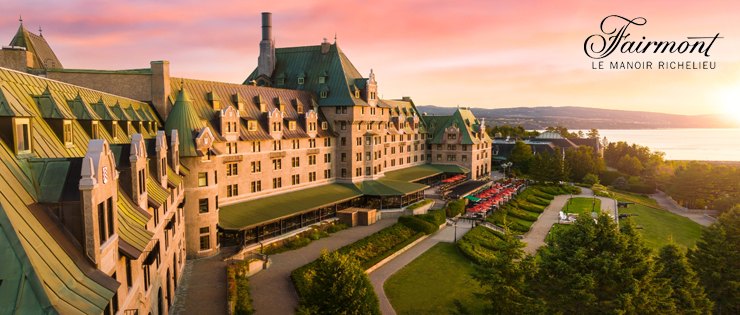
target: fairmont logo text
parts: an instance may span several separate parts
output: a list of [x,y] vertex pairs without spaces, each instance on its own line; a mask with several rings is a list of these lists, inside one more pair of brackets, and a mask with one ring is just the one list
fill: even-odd
[[[710,57],[710,50],[717,39],[721,39],[720,34],[704,37],[688,37],[683,41],[651,41],[642,36],[642,40],[631,40],[628,29],[631,25],[642,26],[646,24],[647,20],[641,17],[630,19],[617,15],[610,15],[603,19],[600,25],[601,34],[594,34],[588,37],[584,43],[584,50],[587,56],[593,59],[602,59],[611,55],[616,51],[622,54],[691,54],[705,58]],[[656,62],[648,61],[617,61],[609,63],[609,69],[716,69],[716,62],[706,61],[660,61]],[[592,69],[604,69],[604,61],[592,62]],[[617,25],[617,27],[608,27],[607,25]]]

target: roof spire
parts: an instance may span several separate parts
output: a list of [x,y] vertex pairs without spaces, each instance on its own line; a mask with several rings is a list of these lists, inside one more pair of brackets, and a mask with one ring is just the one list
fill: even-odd
[[335,30],[335,34],[334,41],[335,39],[334,44],[338,43],[337,42],[337,34]]
[[39,36],[42,37],[43,37],[42,30],[41,26],[39,26]]
[[19,20],[21,26],[23,22],[22,18],[22,15],[19,15]]

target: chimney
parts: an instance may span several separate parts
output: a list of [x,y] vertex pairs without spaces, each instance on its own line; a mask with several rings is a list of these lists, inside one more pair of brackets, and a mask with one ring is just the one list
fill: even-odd
[[324,40],[321,44],[321,53],[324,54],[328,53],[329,50],[331,45],[327,40],[327,38],[324,38]]
[[150,64],[152,72],[151,86],[152,100],[153,106],[163,120],[166,121],[172,108],[172,104],[168,104],[168,98],[171,92],[169,62],[167,61],[152,61]]
[[276,60],[274,42],[272,39],[272,32],[271,13],[267,12],[262,12],[262,39],[260,43],[260,54],[258,58],[258,76],[263,75],[271,77],[275,67]]

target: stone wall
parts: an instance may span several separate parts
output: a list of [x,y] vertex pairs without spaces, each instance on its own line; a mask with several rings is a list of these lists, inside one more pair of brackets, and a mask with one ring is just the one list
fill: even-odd
[[2,49],[0,52],[0,67],[2,67],[18,71],[25,72],[27,71],[27,68],[32,68],[34,59],[33,54],[25,50],[15,49]]
[[52,70],[47,70],[47,77],[51,79],[116,95],[125,97],[144,102],[152,102],[152,74],[142,73],[130,73],[122,72],[118,73],[112,72],[86,72],[88,71],[72,72],[69,70],[56,71]]

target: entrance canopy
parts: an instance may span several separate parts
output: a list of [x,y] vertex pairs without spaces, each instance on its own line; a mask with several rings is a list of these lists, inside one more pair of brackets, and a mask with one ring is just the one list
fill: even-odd
[[469,173],[470,171],[460,166],[456,165],[432,164],[425,164],[423,165],[414,166],[398,170],[390,171],[385,173],[385,179],[389,180],[409,182],[417,181],[423,179],[444,173],[463,174]]
[[380,180],[359,182],[354,184],[357,188],[361,190],[364,195],[369,196],[400,196],[423,190],[427,188],[427,185],[383,179]]
[[276,220],[337,203],[346,200],[361,196],[364,194],[354,185],[334,183],[281,194],[274,195],[252,200],[220,207],[219,214],[219,226],[225,229],[240,229]]
[[465,198],[474,202],[477,202],[481,200],[482,199],[471,196],[467,195],[467,196],[462,197]]

